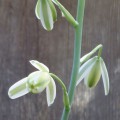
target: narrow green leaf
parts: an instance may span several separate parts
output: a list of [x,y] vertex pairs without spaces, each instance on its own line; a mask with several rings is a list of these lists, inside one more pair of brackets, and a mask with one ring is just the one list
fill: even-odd
[[105,64],[102,58],[101,57],[100,63],[101,61],[101,69],[103,82],[104,87],[105,95],[108,95],[110,87],[109,82],[109,78],[107,69]]

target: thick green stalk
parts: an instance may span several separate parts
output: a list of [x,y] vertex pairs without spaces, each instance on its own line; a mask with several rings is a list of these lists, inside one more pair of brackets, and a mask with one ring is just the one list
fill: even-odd
[[[81,52],[82,36],[83,23],[84,13],[85,4],[85,0],[78,0],[77,12],[77,16],[76,20],[77,20],[79,24],[75,29],[75,36],[74,47],[74,51],[73,66],[72,71],[70,84],[68,93],[69,97],[70,105],[72,105],[72,103],[74,96],[76,85],[78,71],[80,64],[79,59],[80,61]],[[68,120],[69,116],[70,110],[68,110],[64,109],[63,112],[61,120]]]

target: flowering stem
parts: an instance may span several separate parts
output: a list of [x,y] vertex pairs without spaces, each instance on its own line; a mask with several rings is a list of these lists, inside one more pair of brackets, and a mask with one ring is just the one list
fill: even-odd
[[62,81],[59,77],[52,73],[50,73],[50,76],[60,84],[62,88],[63,92],[63,100],[65,109],[68,110],[70,109],[69,99],[66,87]]
[[[82,36],[83,23],[84,13],[85,4],[85,0],[78,0],[77,12],[77,16],[76,20],[77,20],[79,24],[75,29],[75,36],[74,47],[74,51],[73,66],[72,71],[70,84],[68,93],[69,97],[70,105],[72,105],[72,103],[74,96],[76,85],[78,71],[80,64],[79,59],[80,61],[81,52]],[[71,110],[68,110],[64,109],[63,112],[61,120],[68,120],[69,115],[70,111]]]

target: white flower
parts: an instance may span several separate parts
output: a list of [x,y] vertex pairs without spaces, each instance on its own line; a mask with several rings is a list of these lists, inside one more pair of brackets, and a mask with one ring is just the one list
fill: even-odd
[[81,66],[79,70],[78,77],[77,86],[84,78],[84,82],[87,87],[92,88],[90,87],[95,87],[99,81],[102,74],[102,78],[104,86],[105,95],[108,95],[109,91],[109,78],[106,66],[102,58],[97,56],[96,56],[90,59]]
[[27,76],[29,77],[24,78],[13,85],[11,86],[8,92],[8,94],[11,99],[14,99],[22,96],[30,92],[35,93],[41,93],[45,88],[46,90],[46,94],[48,106],[49,106],[54,102],[56,95],[56,85],[52,77],[50,76],[48,67],[43,64],[38,62],[39,61],[31,60],[30,63],[40,71],[38,71],[32,72],[32,73]]
[[35,12],[36,15],[38,19],[40,19],[42,24],[44,28],[44,29],[48,30],[48,31],[53,29],[53,24],[55,20],[56,22],[57,17],[57,13],[54,5],[51,0],[38,0],[36,5]]
[[38,0],[35,8],[35,13],[37,18],[41,21],[42,25],[44,28],[45,29],[49,31],[53,29],[54,23],[57,19],[57,14],[56,9],[53,3],[54,3],[58,6],[61,11],[63,16],[65,17],[67,21],[75,27],[79,24],[78,23],[72,16],[64,7],[63,5],[56,0]]

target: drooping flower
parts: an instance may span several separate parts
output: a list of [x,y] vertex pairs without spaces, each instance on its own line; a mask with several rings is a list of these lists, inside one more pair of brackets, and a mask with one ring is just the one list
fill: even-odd
[[54,5],[51,0],[38,0],[36,6],[35,11],[37,18],[41,20],[42,25],[44,28],[45,29],[49,31],[53,29],[53,23],[56,21],[57,17],[57,13]]
[[56,95],[56,85],[53,78],[50,76],[48,67],[43,64],[38,62],[39,61],[31,60],[30,63],[40,71],[37,71],[33,72],[26,77],[16,83],[10,87],[10,88],[8,92],[9,97],[12,99],[14,99],[22,96],[26,94],[31,92],[34,93],[40,93],[44,90],[46,89],[46,94],[48,106],[49,106],[54,102]]
[[100,79],[100,78],[102,74],[102,78],[104,87],[105,95],[108,95],[109,91],[109,78],[107,69],[105,64],[102,58],[97,56],[94,57],[90,59],[81,66],[79,70],[78,77],[77,86],[84,78],[84,82],[86,86],[90,88],[95,87],[98,83]]
[[53,25],[56,20],[57,20],[57,14],[56,9],[53,3],[53,2],[58,6],[61,11],[63,15],[67,20],[68,22],[74,26],[74,27],[78,25],[77,21],[73,18],[71,14],[63,7],[63,5],[56,0],[38,0],[35,8],[35,13],[38,19],[40,19],[43,27],[45,27],[43,28],[49,31],[52,30],[54,25]]

